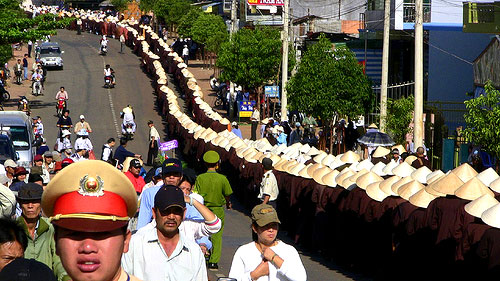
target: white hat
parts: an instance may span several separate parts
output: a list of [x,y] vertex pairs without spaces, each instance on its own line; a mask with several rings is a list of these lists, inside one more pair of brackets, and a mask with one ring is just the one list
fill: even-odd
[[371,168],[375,165],[368,159],[366,159],[360,162],[356,165],[356,170],[361,170],[365,169],[367,170],[371,170]]
[[383,191],[379,187],[382,182],[383,181],[379,181],[369,184],[366,188],[366,194],[371,198],[376,201],[381,202],[387,197],[390,195],[388,194],[387,194]]
[[476,177],[474,177],[462,185],[456,190],[455,191],[455,195],[460,198],[462,199],[469,200],[474,200],[480,197],[485,194],[490,194],[488,195],[494,196],[493,192]]
[[477,175],[476,178],[478,178],[484,185],[489,186],[494,181],[499,178],[499,176],[495,171],[495,170],[490,167]]
[[382,170],[386,175],[394,175],[394,173],[392,171],[394,168],[398,166],[398,163],[394,161],[392,161],[388,163]]
[[380,176],[385,176],[386,174],[387,173],[383,172],[383,168],[387,165],[382,162],[379,162],[373,166],[370,170],[371,171],[375,173]]
[[239,124],[235,121],[234,121],[230,124],[233,126],[235,126]]
[[413,180],[401,186],[400,187],[397,191],[398,195],[402,198],[406,200],[410,200],[408,199],[417,192],[424,188],[423,184],[422,184],[416,180]]
[[466,182],[472,178],[473,177],[477,176],[479,174],[467,163],[465,163],[452,170],[452,172],[456,174],[460,179],[462,182]]
[[79,118],[81,119],[85,119],[85,116],[84,115],[80,115]]
[[486,194],[470,202],[464,206],[465,211],[471,215],[475,217],[481,218],[482,213],[486,210],[490,208],[499,203],[495,198],[488,194]]
[[491,226],[496,228],[500,228],[500,204],[496,204],[482,213],[481,218],[485,223]]
[[62,133],[62,137],[64,137],[72,134],[71,133],[69,130],[62,130],[61,135]]
[[423,208],[427,208],[430,202],[436,198],[438,197],[434,195],[427,192],[424,188],[417,192],[413,195],[408,200],[412,205]]
[[400,177],[405,177],[410,176],[412,172],[416,170],[416,169],[405,162],[404,162],[400,164],[392,170],[392,173]]
[[419,168],[411,173],[411,177],[416,180],[423,184],[426,184],[427,182],[427,175],[428,175],[433,172],[428,168],[425,166],[423,166]]

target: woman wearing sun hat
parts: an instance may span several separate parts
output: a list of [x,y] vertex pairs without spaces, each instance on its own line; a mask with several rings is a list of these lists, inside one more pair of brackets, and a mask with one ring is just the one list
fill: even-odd
[[229,274],[229,277],[237,279],[239,281],[264,280],[274,281],[281,280],[307,280],[306,272],[299,255],[295,248],[277,239],[277,236],[280,222],[276,212],[272,206],[265,204],[261,204],[254,207],[251,213],[253,236],[254,241],[239,247],[234,256]]

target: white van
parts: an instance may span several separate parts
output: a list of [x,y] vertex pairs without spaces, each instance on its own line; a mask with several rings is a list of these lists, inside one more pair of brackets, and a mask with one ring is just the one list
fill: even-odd
[[19,158],[17,164],[26,168],[29,168],[31,163],[33,162],[33,159],[36,152],[36,148],[33,144],[34,140],[34,136],[33,131],[31,118],[21,111],[0,111],[0,127],[4,128],[9,130],[11,139]]

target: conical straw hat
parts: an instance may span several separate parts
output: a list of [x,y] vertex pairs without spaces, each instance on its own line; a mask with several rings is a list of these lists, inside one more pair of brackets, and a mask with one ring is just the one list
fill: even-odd
[[331,155],[333,154],[328,154],[327,156],[322,159],[321,164],[326,165],[324,166],[328,166],[331,162],[335,160],[335,156]]
[[382,182],[379,187],[381,190],[387,194],[395,196],[397,196],[397,193],[394,193],[391,188],[391,187],[393,184],[401,179],[402,178],[397,176],[393,176],[383,181]]
[[490,185],[489,185],[492,190],[498,193],[500,193],[500,178],[497,179],[490,183]]
[[472,178],[473,177],[477,176],[479,174],[467,163],[465,163],[452,170],[452,172],[456,174],[461,180],[462,182],[466,182]]
[[355,181],[354,181],[351,179],[355,176],[350,176],[352,177],[345,178],[340,185],[340,186],[344,188],[344,189],[351,190],[356,187]]
[[236,153],[237,157],[242,158],[244,157],[243,153],[247,151],[246,150],[250,149],[250,147],[239,147],[241,148],[236,148]]
[[417,181],[417,180],[413,180],[401,186],[398,190],[398,195],[402,198],[406,200],[410,200],[408,199],[417,192],[424,188],[424,185]]
[[[303,163],[300,163],[291,169],[289,169],[289,173],[296,176],[299,176],[299,172],[306,167]],[[306,170],[305,172],[307,172]]]
[[225,148],[226,147],[229,145],[229,140],[226,138],[222,139],[218,144],[218,146]]
[[377,175],[376,173],[372,172],[368,172],[363,175],[359,177],[358,178],[356,181],[356,185],[362,189],[366,190],[367,186],[372,183],[376,182],[380,182],[383,181],[383,178]]
[[500,204],[496,204],[483,212],[481,216],[481,219],[488,225],[496,228],[500,228]]
[[288,161],[281,166],[282,170],[288,173],[289,168],[291,168],[291,167],[296,165],[299,163],[295,160],[286,160]]
[[325,166],[321,165],[323,164],[317,163],[313,163],[315,164],[308,165],[308,169],[307,171],[310,176],[313,177],[314,172],[318,169],[325,167]]
[[424,188],[417,192],[413,195],[408,200],[412,205],[423,208],[427,208],[430,202],[436,198],[438,197],[427,192]]
[[313,176],[314,181],[318,183],[319,184],[326,185],[322,180],[323,176],[324,176],[327,174],[332,172],[333,171],[329,168],[325,166],[322,167],[314,171]]
[[345,152],[340,159],[342,162],[347,163],[352,163],[357,162],[360,160],[360,156],[354,152],[349,150],[350,151]]
[[417,157],[413,155],[411,155],[407,157],[404,161],[406,163],[410,165],[417,159]]
[[499,178],[499,176],[495,171],[495,170],[490,167],[477,175],[476,178],[478,178],[484,185],[489,186],[495,180]]
[[411,177],[416,180],[423,184],[426,184],[427,182],[427,175],[428,175],[433,172],[428,168],[425,166],[423,166],[419,168],[411,173]]
[[244,157],[250,154],[255,154],[258,152],[253,148],[251,148],[247,150],[242,153],[243,158]]
[[311,148],[309,145],[309,144],[306,143],[306,144],[301,147],[300,146],[299,152],[306,154]]
[[372,157],[376,157],[376,158],[380,157],[384,157],[390,153],[390,150],[382,146],[380,146],[373,152]]
[[443,193],[447,195],[454,195],[455,191],[464,183],[455,173],[452,172],[437,180],[430,185],[432,189],[438,192]]
[[357,164],[358,166],[359,162],[355,162],[351,164],[350,163],[349,168],[354,171],[359,171],[359,169],[357,169]]
[[494,197],[489,195],[490,194],[485,194],[480,197],[470,202],[464,206],[465,211],[469,214],[475,217],[480,218],[481,218],[482,213],[488,209],[499,203]]
[[326,185],[330,187],[335,187],[337,186],[336,177],[340,172],[337,170],[332,170],[332,172],[328,173],[322,177],[321,182],[323,182],[325,186]]
[[336,159],[333,161],[328,165],[331,169],[335,169],[341,166],[345,165],[345,163],[340,160],[341,155],[337,155],[335,158]]
[[455,195],[460,198],[462,199],[469,200],[474,200],[480,197],[485,194],[490,194],[488,195],[494,196],[493,192],[476,177],[472,178],[461,186],[455,191]]
[[207,130],[203,128],[203,129],[200,130],[194,133],[193,138],[197,140],[198,139],[199,139],[202,134]]
[[382,162],[379,162],[373,166],[370,170],[371,171],[375,173],[380,176],[385,176],[386,174],[387,173],[383,172],[383,168],[387,165]]
[[369,184],[366,188],[366,194],[371,198],[376,201],[381,202],[390,195],[388,194],[387,194],[380,189],[380,187],[381,181],[377,182],[376,182]]
[[269,158],[272,160],[273,164],[273,166],[277,164],[278,162],[282,160],[281,157],[277,156],[279,155],[272,154]]
[[382,171],[388,175],[394,175],[392,171],[393,169],[399,165],[399,164],[394,161],[389,162],[385,167],[384,167]]
[[439,180],[439,179],[443,178],[448,174],[444,174],[443,176],[437,177],[437,179],[430,183],[429,182],[427,186],[425,186],[425,190],[429,193],[437,197],[443,197],[447,195],[443,193],[437,191],[432,188],[433,184]]
[[401,154],[403,153],[406,152],[405,148],[400,144],[395,146],[394,147],[393,145],[392,150],[394,149],[398,149],[400,155]]
[[244,156],[244,159],[249,162],[252,163],[256,163],[258,162],[254,157],[257,153],[258,152],[254,150]]
[[427,184],[431,184],[434,181],[440,177],[444,175],[444,172],[440,171],[442,170],[437,170],[435,171],[434,171],[426,177]]
[[311,165],[313,164],[309,164],[299,171],[298,176],[308,179],[311,179],[312,178],[308,173],[307,171],[310,165]]
[[402,178],[398,181],[393,184],[392,183],[391,189],[393,193],[394,194],[398,194],[398,191],[401,186],[412,181],[413,179],[412,180],[411,176],[407,176]]
[[326,152],[322,151],[321,150],[320,154],[317,155],[312,159],[317,163],[323,162],[322,161],[328,154]]
[[357,179],[367,173],[369,173],[369,171],[365,169],[362,170],[357,172],[356,171],[355,175],[351,176],[350,179],[352,182],[356,183]]
[[357,164],[356,167],[357,170],[361,170],[365,169],[369,171],[374,165],[369,159],[365,159]]
[[338,185],[341,185],[343,181],[347,178],[351,177],[351,176],[355,175],[356,172],[353,171],[349,169],[347,169],[346,172],[342,173],[340,173],[336,176],[335,181]]
[[289,161],[285,159],[281,159],[279,162],[274,165],[274,169],[278,171],[283,171],[283,170],[282,166]]
[[314,156],[320,154],[320,150],[319,150],[315,147],[311,147],[309,151],[305,154],[309,156]]
[[413,171],[416,169],[408,164],[409,163],[403,162],[393,169],[392,172],[393,174],[398,176],[401,177],[405,177],[410,176]]

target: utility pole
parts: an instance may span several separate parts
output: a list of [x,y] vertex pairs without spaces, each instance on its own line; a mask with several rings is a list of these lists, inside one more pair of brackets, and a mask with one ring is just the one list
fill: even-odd
[[[237,24],[237,0],[232,0],[231,11],[231,24],[230,35],[230,39],[231,41],[234,34],[235,33],[236,33],[238,27]],[[234,111],[235,89],[234,83],[231,80],[230,84],[230,88],[229,109],[229,114],[228,118],[229,120],[233,120]]]
[[288,52],[289,42],[289,0],[284,0],[283,17],[283,31],[282,36],[283,44],[282,48],[283,52],[282,59],[282,85],[281,108],[281,121],[288,121],[287,108],[287,97],[286,86],[288,79],[288,56],[289,50]]
[[382,68],[382,72],[380,92],[380,131],[385,132],[386,128],[387,112],[387,100],[388,82],[389,60],[390,36],[390,28],[391,4],[390,0],[385,0],[383,40]]
[[423,145],[423,0],[416,0],[415,3],[415,71],[414,69],[415,75],[415,92],[414,115],[414,138],[413,140],[415,149]]

